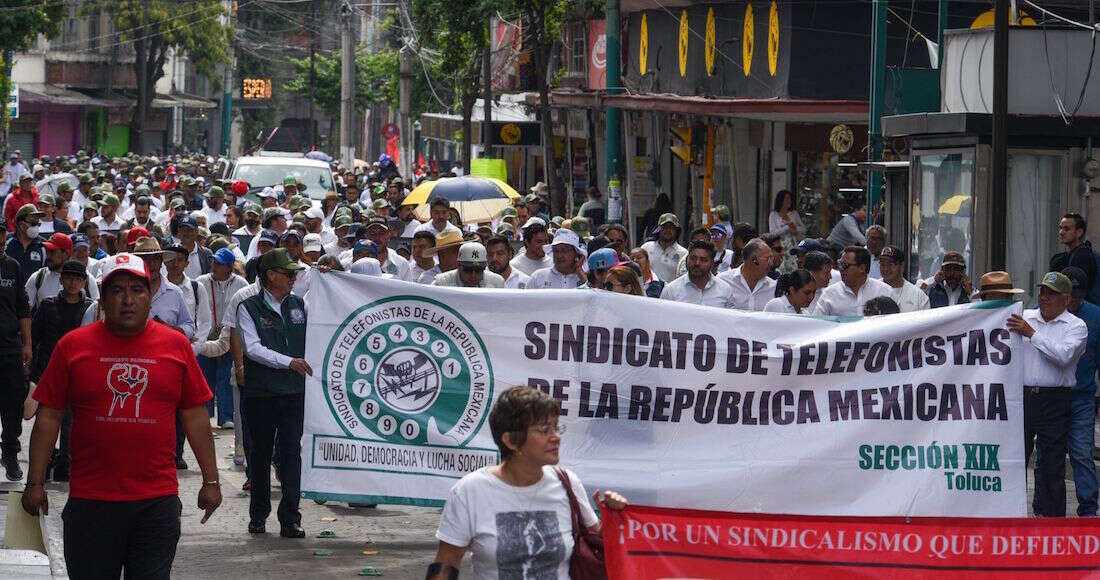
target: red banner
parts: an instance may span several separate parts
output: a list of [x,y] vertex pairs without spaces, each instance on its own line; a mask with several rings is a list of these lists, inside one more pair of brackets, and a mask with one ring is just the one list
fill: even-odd
[[1100,577],[1100,523],[1095,519],[868,518],[743,514],[631,506],[620,512],[602,510],[607,569],[611,578],[631,579],[716,578],[827,578],[846,579],[854,577],[893,578],[958,578],[966,574],[1004,578],[1073,578]]

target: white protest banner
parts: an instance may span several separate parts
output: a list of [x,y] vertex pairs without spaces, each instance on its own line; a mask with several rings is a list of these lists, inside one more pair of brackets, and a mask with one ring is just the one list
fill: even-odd
[[562,402],[561,464],[576,470],[589,489],[616,489],[638,504],[726,511],[817,515],[1026,516],[1019,337],[1005,330],[1005,321],[1020,305],[981,304],[845,322],[779,314],[738,312],[597,291],[473,290],[434,287],[342,273],[315,276],[309,296],[307,359],[315,373],[307,384],[302,488],[307,498],[439,506],[459,477],[499,460],[487,422],[492,400],[510,386],[529,385],[543,389]]

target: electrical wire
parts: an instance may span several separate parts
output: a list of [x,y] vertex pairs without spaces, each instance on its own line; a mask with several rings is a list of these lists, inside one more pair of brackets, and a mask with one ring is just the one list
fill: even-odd
[[[1083,105],[1085,96],[1091,76],[1096,55],[1097,37],[1097,29],[1093,28],[1091,32],[1092,49],[1090,55],[1088,67],[1077,100],[1072,112],[1068,111],[1060,92],[1057,88],[1054,79],[1052,62],[1051,64],[1046,21],[1040,23],[1043,36],[1044,50],[1048,71],[1048,78],[1053,99],[1065,125],[1069,126]],[[1069,80],[1067,76],[1067,89]]]
[[1041,12],[1045,15],[1067,24],[1095,32],[1100,30],[1100,24],[1090,25],[1075,21],[1064,17],[1043,8],[1030,0],[1023,0],[1024,3]]

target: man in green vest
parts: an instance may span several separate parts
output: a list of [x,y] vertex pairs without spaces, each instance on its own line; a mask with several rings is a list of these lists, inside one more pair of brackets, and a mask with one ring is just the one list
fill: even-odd
[[265,533],[266,518],[270,513],[270,471],[274,446],[278,446],[279,471],[282,475],[282,496],[277,512],[282,537],[301,538],[305,536],[299,511],[301,464],[301,439],[303,434],[305,377],[313,374],[310,365],[304,360],[306,329],[306,308],[303,299],[291,293],[297,274],[303,267],[291,258],[284,247],[267,252],[259,261],[257,271],[263,290],[238,305],[239,330],[244,344],[244,363],[248,384],[242,391],[242,408],[252,443],[248,462],[251,490],[249,533]]

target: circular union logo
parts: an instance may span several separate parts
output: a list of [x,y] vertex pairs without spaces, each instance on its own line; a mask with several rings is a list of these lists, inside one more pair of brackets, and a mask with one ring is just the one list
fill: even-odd
[[483,342],[471,325],[450,307],[432,300],[410,296],[396,296],[363,306],[346,318],[326,348],[322,381],[329,408],[347,435],[362,438],[378,438],[395,443],[461,446],[472,438],[486,419],[493,390],[492,368]]

